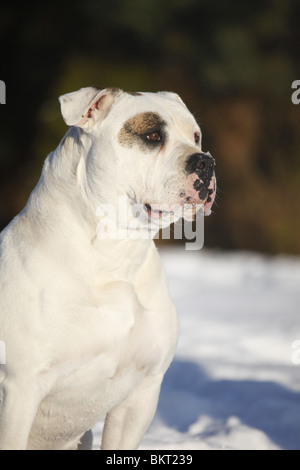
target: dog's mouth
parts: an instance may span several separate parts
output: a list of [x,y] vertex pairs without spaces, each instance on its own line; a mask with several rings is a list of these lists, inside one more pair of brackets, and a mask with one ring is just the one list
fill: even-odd
[[174,215],[174,210],[173,210],[166,205],[165,204],[159,205],[161,204],[154,204],[144,203],[144,208],[146,211],[149,218],[154,219],[160,219],[166,216],[170,216]]
[[200,216],[201,214],[206,216],[211,214],[211,210],[216,194],[216,179],[213,174],[208,186],[204,188],[199,192],[197,175],[190,175],[190,180],[185,191],[182,191],[183,196],[176,204],[160,203],[152,203],[148,201],[143,202],[142,207],[143,208],[142,213],[148,218],[148,222],[153,222],[155,226],[162,226],[176,221],[181,218],[188,220],[194,220]]
[[[210,215],[211,213],[211,208],[214,202],[216,191],[215,184],[215,180],[213,183],[213,188],[209,187],[204,198],[202,199],[197,198],[198,200],[192,196],[188,196],[183,200],[179,203],[170,205],[166,204],[156,204],[158,203],[151,204],[147,202],[143,203],[143,207],[149,219],[155,219],[159,222],[159,219],[171,218],[175,218],[181,214],[191,211],[194,215],[201,210],[205,216]],[[187,217],[190,218],[190,215]]]
[[178,220],[182,217],[188,220],[195,220],[198,213],[202,210],[205,216],[210,214],[206,214],[207,202],[199,204],[193,203],[188,201],[183,204],[175,204],[171,205],[163,204],[154,204],[144,203],[143,206],[148,218],[148,221],[160,226],[168,225]]

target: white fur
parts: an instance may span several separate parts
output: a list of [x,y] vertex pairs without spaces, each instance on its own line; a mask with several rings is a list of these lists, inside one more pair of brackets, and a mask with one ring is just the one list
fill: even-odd
[[[177,341],[177,318],[168,290],[165,274],[152,239],[100,240],[96,237],[97,218],[96,211],[100,203],[117,204],[117,197],[134,191],[139,203],[152,197],[153,202],[178,202],[177,192],[184,179],[179,170],[183,154],[175,151],[183,146],[194,150],[193,133],[199,129],[192,116],[175,94],[144,94],[138,97],[114,90],[85,89],[61,97],[62,114],[71,127],[57,149],[46,159],[40,180],[24,209],[0,235],[0,339],[6,344],[6,365],[0,365],[0,449],[71,449],[76,447],[84,433],[96,424],[100,418],[106,416],[102,445],[102,449],[132,449],[137,447],[155,412],[162,378],[172,359]],[[143,155],[140,150],[122,147],[118,141],[118,133],[127,118],[144,111],[153,111],[161,114],[167,122],[169,139],[162,155]],[[101,106],[92,106],[98,99]]]

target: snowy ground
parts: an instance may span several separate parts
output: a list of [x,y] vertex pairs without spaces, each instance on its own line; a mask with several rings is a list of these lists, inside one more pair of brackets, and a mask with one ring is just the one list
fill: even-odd
[[[178,249],[160,250],[168,275],[171,294],[177,307],[181,328],[181,333],[176,355],[165,377],[155,418],[139,449],[263,449],[300,449],[300,340],[300,314],[300,259],[285,257],[270,258],[248,253],[238,253],[234,254],[205,251],[185,251],[183,247]],[[95,430],[94,448],[99,447],[101,436],[101,423]]]

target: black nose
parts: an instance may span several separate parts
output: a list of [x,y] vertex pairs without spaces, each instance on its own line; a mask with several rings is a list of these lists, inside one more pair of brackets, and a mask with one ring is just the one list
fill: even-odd
[[196,173],[201,179],[205,180],[209,179],[210,180],[213,175],[214,170],[215,162],[214,158],[208,153],[196,153],[189,156],[186,161],[185,169],[187,174]]

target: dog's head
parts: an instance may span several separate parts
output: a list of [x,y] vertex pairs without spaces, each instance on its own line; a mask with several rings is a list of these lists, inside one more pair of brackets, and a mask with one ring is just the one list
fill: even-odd
[[212,156],[201,149],[201,132],[198,124],[181,99],[177,94],[168,92],[150,93],[127,93],[115,88],[101,89],[89,87],[60,97],[62,114],[66,123],[81,129],[81,135],[89,141],[86,157],[87,184],[91,185],[90,192],[96,199],[98,204],[105,203],[116,204],[118,197],[126,195],[131,205],[139,205],[149,225],[158,228],[179,218],[183,214],[179,211],[184,207],[184,217],[192,219],[199,209],[209,216],[216,192],[216,180],[214,170],[215,162]]

